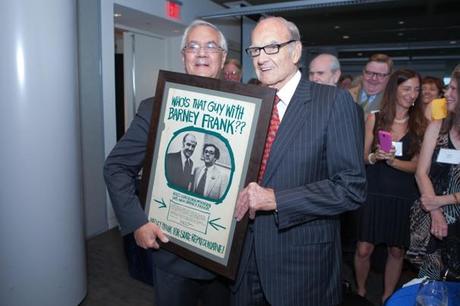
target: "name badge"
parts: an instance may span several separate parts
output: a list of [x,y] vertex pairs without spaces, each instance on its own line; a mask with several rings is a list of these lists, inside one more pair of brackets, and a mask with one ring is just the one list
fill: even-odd
[[403,143],[399,141],[393,141],[392,144],[395,148],[396,152],[395,151],[395,156],[398,156],[399,157],[403,155]]
[[450,149],[446,149],[442,148],[444,149],[440,149],[437,159],[437,162],[452,164],[454,164],[455,165],[460,163],[460,150]]

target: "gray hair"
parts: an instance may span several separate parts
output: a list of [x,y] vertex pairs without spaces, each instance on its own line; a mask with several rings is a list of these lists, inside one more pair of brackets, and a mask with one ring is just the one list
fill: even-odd
[[327,57],[330,61],[330,70],[333,72],[339,71],[341,69],[340,64],[340,63],[337,57],[332,54],[328,53],[322,53],[318,55],[310,62],[310,65],[316,59],[320,57]]
[[341,69],[340,64],[340,63],[337,57],[333,55],[331,55],[331,71],[336,72],[334,71],[339,71]]
[[331,61],[331,66],[329,67],[333,73],[340,70],[340,64],[339,60],[335,55],[328,53],[323,53],[319,55],[316,57],[321,56],[327,56]]
[[219,37],[219,41],[218,43],[221,48],[226,52],[228,52],[228,48],[226,39],[222,32],[214,25],[208,22],[202,20],[196,19],[198,20],[195,20],[186,28],[182,37],[181,44],[181,50],[183,50],[187,42],[187,38],[190,31],[196,27],[199,26],[206,26],[211,28],[217,32]]

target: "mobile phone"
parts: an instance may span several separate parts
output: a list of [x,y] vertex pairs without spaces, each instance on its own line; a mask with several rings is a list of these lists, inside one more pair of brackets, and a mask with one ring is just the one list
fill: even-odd
[[391,150],[392,146],[392,136],[390,132],[379,130],[378,133],[378,137],[380,148],[384,151],[388,153]]

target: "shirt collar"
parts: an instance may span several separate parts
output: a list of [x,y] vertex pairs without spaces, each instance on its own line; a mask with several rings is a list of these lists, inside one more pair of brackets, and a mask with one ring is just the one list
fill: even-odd
[[277,93],[277,94],[280,99],[282,103],[286,104],[286,106],[288,105],[300,81],[301,77],[301,73],[297,69],[297,71],[294,75]]
[[374,100],[378,94],[370,95],[372,94],[367,94],[364,89],[364,87],[361,92],[360,99],[361,103],[362,102],[367,100],[369,102],[370,102]]
[[301,79],[301,75],[300,71],[297,70],[297,71],[291,79],[277,92],[277,96],[279,97],[280,101],[277,106],[279,114],[280,120],[283,118],[289,104]]

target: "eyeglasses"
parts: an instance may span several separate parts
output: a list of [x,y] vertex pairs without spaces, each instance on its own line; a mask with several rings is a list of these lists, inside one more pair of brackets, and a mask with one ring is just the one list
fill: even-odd
[[204,52],[211,53],[217,53],[225,50],[219,46],[214,42],[210,41],[212,42],[208,42],[203,46],[195,42],[191,42],[186,44],[183,49],[184,52],[189,53],[198,53],[202,48]]
[[261,47],[250,47],[245,49],[246,53],[250,56],[252,57],[256,57],[260,55],[262,49],[264,50],[265,54],[270,55],[277,54],[281,48],[293,42],[298,41],[296,40],[292,40],[279,44],[271,44]]
[[390,75],[390,73],[380,73],[369,71],[365,69],[363,72],[366,77],[371,78],[375,77],[379,80],[383,80],[386,77]]

